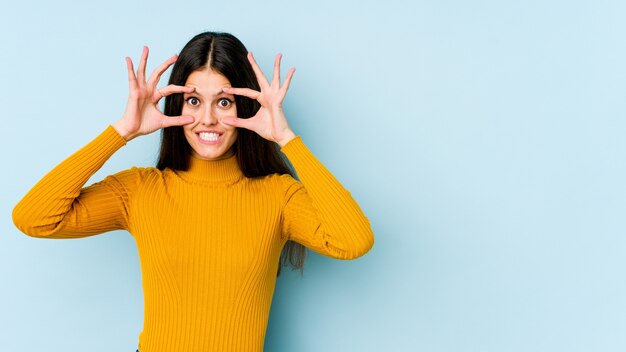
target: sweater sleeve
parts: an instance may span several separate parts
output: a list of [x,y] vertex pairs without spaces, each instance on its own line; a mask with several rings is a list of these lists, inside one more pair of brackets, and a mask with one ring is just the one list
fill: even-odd
[[130,190],[138,178],[138,168],[132,168],[107,177],[103,180],[88,187],[82,188],[92,175],[120,148],[127,142],[110,124],[100,135],[66,159],[45,175],[24,197],[13,209],[12,218],[16,227],[25,234],[34,237],[67,239],[85,237],[119,229],[129,229],[128,207]]
[[364,255],[371,249],[374,243],[374,238],[369,219],[364,214],[352,196],[310,151],[303,142],[300,136],[297,136],[280,149],[288,157],[300,179],[300,183],[288,175],[282,175],[291,182],[286,191],[283,215],[283,234],[290,240],[300,243],[320,254],[337,259],[354,259]]

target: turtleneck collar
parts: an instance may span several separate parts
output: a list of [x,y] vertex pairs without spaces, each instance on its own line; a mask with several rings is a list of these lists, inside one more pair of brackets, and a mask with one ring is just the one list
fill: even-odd
[[176,173],[184,179],[188,181],[200,183],[225,184],[230,184],[237,181],[244,176],[238,164],[236,154],[230,153],[217,160],[205,160],[189,155],[189,168],[185,171],[177,170]]

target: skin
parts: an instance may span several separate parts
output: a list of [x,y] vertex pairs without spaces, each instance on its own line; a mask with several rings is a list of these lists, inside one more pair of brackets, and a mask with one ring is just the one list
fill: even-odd
[[[195,122],[183,126],[185,136],[192,149],[192,155],[197,158],[205,160],[218,160],[233,155],[232,147],[237,138],[237,128],[223,123],[222,118],[229,115],[237,116],[237,110],[233,95],[224,93],[222,88],[231,86],[229,80],[221,74],[209,68],[191,72],[184,86],[194,87],[194,92],[184,94],[184,104],[182,110],[182,115],[189,115],[195,117]],[[209,130],[214,130],[222,133],[219,144],[206,144],[200,141],[198,132]]]
[[[226,127],[246,128],[255,132],[265,139],[275,142],[283,147],[296,136],[288,125],[282,104],[296,68],[290,69],[283,85],[280,85],[280,61],[283,54],[277,54],[274,65],[274,74],[270,84],[256,62],[251,52],[247,56],[253,68],[260,87],[260,91],[246,88],[227,88],[223,81],[222,91],[228,95],[238,95],[245,96],[258,101],[261,107],[255,115],[248,119],[241,119],[236,116],[236,109],[216,123],[210,115],[193,116],[191,111],[183,109],[183,116],[166,116],[159,110],[158,103],[162,97],[177,93],[183,93],[190,94],[196,92],[197,87],[171,85],[158,89],[156,88],[161,76],[177,59],[176,54],[155,69],[150,77],[146,81],[145,72],[149,48],[145,45],[136,75],[130,57],[126,57],[130,93],[123,116],[111,126],[128,141],[142,135],[146,135],[162,128],[178,125],[191,130],[204,120],[215,124],[219,123]],[[219,152],[214,150],[207,154],[206,149],[193,150],[198,154],[213,158],[223,157],[227,153],[228,149]],[[205,94],[207,88],[201,85],[205,92],[198,92]]]

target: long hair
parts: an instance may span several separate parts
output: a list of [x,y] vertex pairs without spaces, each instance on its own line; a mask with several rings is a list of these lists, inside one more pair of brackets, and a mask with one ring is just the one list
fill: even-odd
[[[241,41],[231,34],[220,32],[204,32],[195,36],[185,45],[173,67],[168,83],[183,86],[192,72],[208,67],[226,77],[233,87],[249,88],[259,91],[260,88],[252,67],[247,58],[247,50]],[[276,144],[263,138],[253,131],[238,127],[238,136],[233,146],[239,166],[245,176],[250,178],[275,174],[288,174],[295,177],[293,172],[279,153]],[[183,126],[173,126],[162,129],[159,157],[156,167],[160,170],[167,168],[174,170],[188,170],[191,147],[185,138]],[[280,258],[277,273],[279,277],[282,266],[290,265],[293,270],[299,269],[302,276],[306,251],[306,247],[289,239],[283,248]],[[235,101],[239,118],[249,118],[255,115],[261,105],[257,101],[243,96],[235,95]],[[183,105],[183,93],[177,93],[165,97],[164,114],[168,116],[177,116],[181,114]]]

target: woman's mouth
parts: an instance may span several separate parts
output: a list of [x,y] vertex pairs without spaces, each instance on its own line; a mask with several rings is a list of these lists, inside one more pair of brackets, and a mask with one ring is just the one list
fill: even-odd
[[197,134],[199,142],[203,144],[212,145],[218,144],[222,141],[223,137],[222,138],[223,134],[219,134],[214,132],[199,132]]

